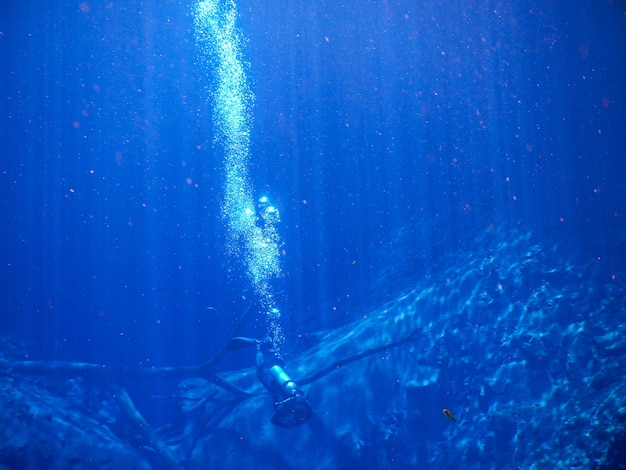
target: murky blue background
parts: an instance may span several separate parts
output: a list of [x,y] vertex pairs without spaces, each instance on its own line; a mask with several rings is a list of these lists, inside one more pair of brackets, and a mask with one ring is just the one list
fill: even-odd
[[[564,240],[577,252],[606,257],[624,236],[626,157],[626,21],[624,1],[507,2],[369,1],[239,2],[239,26],[243,34],[251,89],[254,95],[250,177],[259,196],[268,195],[281,214],[282,275],[274,285],[280,296],[286,353],[309,334],[357,320],[435,270],[443,254],[462,253],[479,234],[491,229],[531,231],[547,241]],[[3,6],[0,18],[0,127],[1,279],[0,332],[26,344],[28,358],[134,365],[185,365],[205,362],[223,345],[242,312],[255,300],[241,265],[225,253],[225,228],[220,213],[223,180],[222,149],[214,143],[211,104],[194,43],[190,4],[171,1],[51,2],[22,1]],[[245,334],[265,336],[265,318],[255,312],[245,326]],[[243,365],[226,357],[223,368]]]

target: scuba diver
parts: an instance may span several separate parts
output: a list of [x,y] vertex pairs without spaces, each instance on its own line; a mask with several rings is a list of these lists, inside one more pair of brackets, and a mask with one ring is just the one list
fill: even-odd
[[231,339],[228,347],[232,350],[247,346],[256,346],[256,366],[258,378],[274,399],[274,414],[270,422],[277,426],[287,428],[294,428],[306,422],[312,416],[312,411],[304,394],[285,371],[284,360],[272,349],[272,343],[269,338],[262,341],[250,338],[236,337]]

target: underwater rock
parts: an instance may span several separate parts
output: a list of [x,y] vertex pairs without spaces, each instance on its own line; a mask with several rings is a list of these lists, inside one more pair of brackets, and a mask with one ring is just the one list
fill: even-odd
[[3,374],[0,380],[0,463],[11,469],[66,469],[70,468],[93,469],[108,469],[112,470],[122,468],[142,470],[152,468],[147,459],[112,432],[107,425],[94,416],[74,407],[72,403],[63,397],[55,395],[30,379]]
[[[608,425],[608,434],[617,435],[624,430],[624,424],[610,418],[590,422],[598,406],[606,406],[610,395],[612,410],[623,409],[624,403],[615,392],[626,337],[600,335],[599,340],[608,350],[604,358],[585,326],[595,321],[610,302],[598,302],[594,288],[581,295],[579,272],[591,272],[555,249],[545,249],[524,236],[514,241],[480,249],[437,276],[446,283],[431,278],[353,324],[319,335],[319,343],[286,364],[290,374],[305,390],[315,414],[311,422],[289,432],[266,425],[272,412],[270,398],[258,387],[259,396],[242,403],[219,423],[214,432],[222,438],[231,433],[252,449],[262,448],[291,468],[421,468],[483,468],[487,466],[530,468],[560,461],[564,468],[583,468],[584,464],[607,455],[609,448],[595,432]],[[191,456],[193,461],[220,461],[214,451]],[[442,407],[454,410],[459,423],[453,423],[442,416]],[[206,449],[215,449],[219,443],[207,434],[203,443]],[[513,282],[501,282],[507,279],[507,265],[515,270]],[[596,375],[599,388],[591,394],[584,384],[593,384]],[[579,305],[597,305],[597,310],[580,311]],[[598,327],[607,335],[615,325],[607,324]],[[240,373],[232,373],[227,380],[238,384]],[[578,442],[586,432],[590,436],[585,447]],[[601,282],[598,277],[584,280],[588,285]],[[489,272],[489,276],[475,276],[476,272]],[[573,324],[570,312],[578,316]]]
[[[624,288],[620,280],[626,276],[612,264],[610,275],[599,266],[588,268],[596,259],[575,260],[553,248],[539,246],[526,233],[505,243],[483,244],[491,236],[478,241],[470,255],[451,258],[446,269],[417,283],[408,291],[355,322],[327,332],[316,333],[317,344],[287,360],[286,370],[308,397],[314,416],[300,427],[285,429],[271,425],[274,404],[251,368],[210,377],[189,376],[179,386],[180,422],[161,432],[160,455],[171,454],[170,466],[192,469],[231,468],[273,469],[278,468],[328,469],[347,468],[554,468],[556,461],[561,468],[617,468],[626,429],[626,391],[623,379],[626,345]],[[0,363],[7,372],[1,379],[0,463],[13,468],[149,468],[163,468],[150,453],[141,437],[135,439],[120,419],[119,402],[110,402],[104,380],[87,394],[81,381],[68,382],[63,398],[31,378],[12,373],[9,360]],[[456,423],[446,418],[441,409],[453,411]],[[580,273],[589,273],[582,291]]]

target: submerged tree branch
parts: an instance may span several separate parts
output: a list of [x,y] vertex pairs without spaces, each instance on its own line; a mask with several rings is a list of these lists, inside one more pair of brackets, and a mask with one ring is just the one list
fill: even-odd
[[114,398],[120,409],[124,415],[142,437],[146,445],[152,447],[161,460],[161,468],[174,470],[181,467],[170,447],[163,443],[156,433],[139,412],[132,401],[126,390],[116,383],[112,384]]
[[407,343],[414,341],[426,335],[420,328],[410,333],[401,339],[384,344],[384,345],[368,349],[356,354],[334,362],[316,373],[297,381],[301,385],[306,385],[314,382],[347,364],[354,362],[382,351],[395,348]]
[[[0,357],[0,369],[22,373],[47,376],[61,375],[74,376],[89,376],[120,380],[127,377],[142,378],[187,378],[200,377],[211,381],[216,385],[236,395],[246,396],[251,394],[228,383],[219,377],[214,371],[215,366],[227,351],[227,341],[217,354],[205,363],[193,366],[163,367],[143,367],[109,366],[102,364],[79,362],[51,361],[9,361]],[[254,304],[251,304],[239,319],[230,336],[229,341],[239,330],[251,312]]]

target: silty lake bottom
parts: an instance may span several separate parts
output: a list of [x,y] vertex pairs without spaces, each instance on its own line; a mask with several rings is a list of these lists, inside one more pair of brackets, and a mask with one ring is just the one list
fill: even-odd
[[0,464],[8,468],[538,468],[625,468],[626,412],[623,373],[626,357],[625,96],[626,5],[620,1],[529,3],[312,2],[279,5],[210,0],[201,2],[79,2],[43,7],[33,0],[2,7],[0,38],[2,247],[0,269],[3,291],[0,321]]

